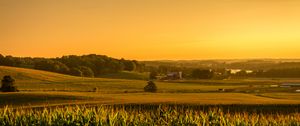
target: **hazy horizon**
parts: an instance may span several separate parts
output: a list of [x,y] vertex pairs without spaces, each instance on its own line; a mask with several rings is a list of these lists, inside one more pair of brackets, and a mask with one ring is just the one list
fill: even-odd
[[142,60],[188,60],[223,59],[300,59],[299,53],[300,41],[300,1],[290,0],[281,1],[279,0],[257,0],[249,1],[227,0],[206,1],[202,0],[182,1],[178,0],[170,1],[162,1],[158,0],[144,1],[133,0],[127,1],[118,0],[106,1],[91,0],[85,1],[75,0],[53,1],[49,0],[41,1],[32,0],[28,1],[15,0],[13,1],[0,1],[0,53],[5,55],[39,57],[59,57],[63,55],[80,55],[94,53],[119,58]]
[[48,57],[46,56],[22,56],[6,54],[1,54],[0,52],[1,55],[5,56],[22,57],[40,58],[59,58],[65,56],[75,55],[80,56],[93,54],[100,55],[105,55],[112,58],[121,59],[123,58],[129,60],[146,61],[197,61],[214,60],[300,60],[300,58],[213,58],[191,59],[133,59],[121,57],[114,57],[109,55],[103,54],[90,53],[82,54],[69,54],[57,56]]

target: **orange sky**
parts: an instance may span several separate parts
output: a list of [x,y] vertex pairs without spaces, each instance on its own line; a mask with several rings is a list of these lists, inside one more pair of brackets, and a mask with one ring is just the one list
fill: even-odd
[[123,57],[129,59],[147,60],[162,59],[216,59],[220,58],[224,59],[243,58],[300,58],[300,1],[296,0],[25,0],[0,0],[0,53],[5,55],[24,56],[32,56],[53,57],[71,54],[79,55],[92,53],[103,54],[118,58]]

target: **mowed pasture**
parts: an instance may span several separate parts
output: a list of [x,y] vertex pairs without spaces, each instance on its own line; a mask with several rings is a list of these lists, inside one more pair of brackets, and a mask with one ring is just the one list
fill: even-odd
[[[77,77],[49,72],[20,68],[0,66],[0,76],[11,75],[16,81],[16,85],[21,92],[9,93],[0,93],[0,105],[3,106],[7,105],[18,106],[42,106],[80,104],[122,104],[126,103],[147,104],[153,103],[157,104],[161,103],[190,104],[300,104],[300,93],[293,93],[286,90],[274,88],[269,91],[269,85],[276,84],[286,81],[287,80],[279,80],[265,79],[261,80],[257,79],[239,80],[203,80],[195,81],[191,80],[185,81],[177,81],[155,82],[158,87],[158,93],[144,93],[143,88],[147,83],[147,81],[143,80],[116,79],[100,78],[91,78]],[[220,89],[226,89],[226,91],[220,91]]]
[[[212,104],[300,104],[300,99],[291,99],[288,97],[282,99],[260,96],[256,96],[252,94],[234,93],[154,93],[137,93],[115,94],[106,94],[87,92],[72,92],[74,93],[66,92],[19,92],[17,93],[0,93],[0,106],[4,106],[8,105],[13,107],[24,106],[38,107],[45,106],[67,105],[76,104],[132,104],[188,104],[199,104],[203,105]],[[300,98],[300,96],[297,97]]]

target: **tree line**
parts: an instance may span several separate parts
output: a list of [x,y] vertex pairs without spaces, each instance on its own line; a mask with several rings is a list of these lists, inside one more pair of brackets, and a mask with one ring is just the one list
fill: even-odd
[[294,67],[296,68],[275,68],[267,70],[257,70],[252,73],[251,73],[243,76],[258,77],[265,77],[269,78],[267,77],[282,78],[299,78],[300,76],[300,68]]
[[243,69],[235,74],[230,72],[230,69],[222,68],[201,67],[197,68],[187,67],[170,66],[166,65],[151,66],[147,66],[147,71],[152,71],[149,78],[153,78],[157,75],[166,74],[172,72],[182,72],[182,74],[183,78],[188,79],[225,79],[233,77],[233,78],[238,77],[247,77],[268,78],[299,78],[300,76],[300,66],[298,66],[299,63],[291,63],[285,62],[287,63],[279,63],[275,66],[279,66],[277,67],[273,67],[269,69],[266,69],[252,70],[252,72],[248,72],[246,71],[250,69]]
[[213,70],[209,68],[199,67],[200,68],[183,67],[177,66],[167,65],[163,64],[165,65],[151,66],[146,66],[146,71],[149,71],[150,73],[150,79],[155,79],[155,77],[161,75],[165,75],[169,73],[176,72],[182,72],[182,77],[186,79],[212,79],[214,76],[214,72]]
[[224,66],[214,66],[192,67],[188,65],[174,65],[161,63],[157,63],[156,65],[146,63],[148,62],[139,62],[135,60],[129,60],[112,58],[104,55],[100,55],[92,54],[79,56],[75,55],[71,55],[54,58],[43,58],[21,57],[5,56],[0,54],[0,65],[35,69],[48,71],[77,76],[88,77],[95,77],[100,76],[105,74],[116,73],[122,71],[150,72],[150,78],[154,78],[158,75],[162,74],[166,74],[172,72],[182,72],[183,78],[202,79],[208,79],[219,78],[217,79],[227,78],[231,76],[234,77],[296,77],[300,77],[300,62],[286,62],[272,63],[272,65],[266,65],[265,69],[252,69],[254,73],[248,73],[243,70],[234,75],[229,73]]
[[79,56],[75,55],[71,55],[54,58],[42,58],[22,57],[4,56],[0,54],[0,65],[5,66],[9,66],[27,68],[42,70],[72,75],[76,76],[91,77],[96,77],[105,74],[110,73],[114,73],[122,71],[134,71],[143,72],[145,69],[145,64],[139,62],[135,60],[129,60],[112,58],[104,55],[100,55],[92,54]]

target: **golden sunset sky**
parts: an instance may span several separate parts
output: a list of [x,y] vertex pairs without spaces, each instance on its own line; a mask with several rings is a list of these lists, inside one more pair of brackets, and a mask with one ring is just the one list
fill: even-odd
[[106,55],[117,58],[122,58],[144,60],[167,59],[223,59],[246,58],[300,58],[300,0],[0,0],[0,53],[5,55],[43,57],[54,57],[72,54],[80,55],[93,53]]

